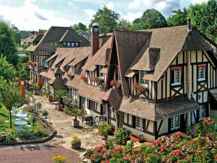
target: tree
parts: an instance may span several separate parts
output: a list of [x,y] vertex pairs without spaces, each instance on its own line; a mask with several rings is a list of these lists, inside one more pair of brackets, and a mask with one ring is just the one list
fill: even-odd
[[5,58],[2,54],[0,57],[0,77],[4,77],[2,78],[6,80],[11,80],[15,78],[16,76],[16,71],[13,65],[7,62],[6,57]]
[[84,25],[84,24],[79,22],[78,24],[74,24],[74,25],[70,27],[74,30],[76,31],[74,32],[80,33],[81,32],[85,32],[87,29],[86,25]]
[[131,28],[131,23],[124,19],[121,19],[119,23],[118,22],[118,26],[117,29],[126,30],[130,30]]
[[157,10],[153,9],[150,9],[146,10],[143,14],[141,18],[138,18],[133,21],[132,30],[139,30],[144,29],[159,28],[166,27],[167,25],[167,23],[165,17]]
[[89,32],[91,28],[93,23],[99,23],[99,32],[102,33],[106,33],[113,32],[114,28],[116,28],[118,24],[119,14],[111,10],[104,6],[103,8],[98,10],[97,12],[93,17],[89,26]]
[[23,81],[30,80],[30,69],[28,64],[26,63],[19,63],[17,66],[18,76],[20,76]]
[[10,114],[10,128],[12,128],[12,120],[11,113],[12,107],[20,107],[23,103],[25,100],[22,94],[21,89],[17,86],[17,82],[11,81],[7,81],[2,78],[0,78],[0,104],[6,107],[8,110]]
[[11,28],[14,39],[17,45],[20,45],[22,36],[19,30],[16,26],[12,25],[11,24]]
[[13,37],[13,33],[11,29],[3,22],[0,22],[0,54],[2,54],[7,57],[7,60],[8,62],[14,64],[12,65],[16,65],[18,59],[17,50],[15,44],[14,38]]
[[167,19],[167,22],[168,26],[175,26],[186,25],[187,23],[187,16],[188,12],[186,8],[183,8],[183,10],[179,10],[181,9],[172,12],[175,13]]
[[217,5],[217,1],[215,0],[210,0],[206,3],[193,5],[190,5],[188,12],[188,16],[192,18],[191,19],[192,25],[196,26],[199,31],[203,33],[209,38],[216,42],[217,43]]

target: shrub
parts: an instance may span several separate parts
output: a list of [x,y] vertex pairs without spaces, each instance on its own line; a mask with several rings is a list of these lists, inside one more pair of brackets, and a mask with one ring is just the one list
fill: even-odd
[[42,112],[42,116],[43,116],[47,117],[48,115],[48,111],[47,110],[43,110]]
[[4,144],[5,143],[15,143],[16,141],[17,133],[14,131],[13,131],[8,134],[7,135],[4,141],[3,139]]
[[98,126],[98,131],[100,135],[106,136],[110,134],[112,134],[113,128],[113,127],[110,123],[108,126],[107,122],[101,122]]
[[67,160],[64,156],[60,155],[56,156],[55,155],[52,159],[53,163],[66,163],[67,161]]
[[130,140],[130,137],[131,131],[130,131],[126,129],[120,128],[114,132],[115,137],[115,141],[118,145],[119,144],[125,145],[127,140]]
[[74,135],[75,136],[72,136],[71,144],[73,149],[79,149],[81,145],[81,140],[78,136]]

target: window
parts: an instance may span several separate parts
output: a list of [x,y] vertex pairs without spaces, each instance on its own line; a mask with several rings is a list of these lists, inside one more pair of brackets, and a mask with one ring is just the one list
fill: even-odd
[[65,47],[66,46],[66,42],[63,42],[63,46]]
[[69,41],[67,44],[67,47],[70,47],[71,43]]
[[99,78],[104,79],[104,74],[102,73],[100,73],[101,69],[102,71],[103,66],[99,66],[99,73]]
[[206,65],[198,65],[198,81],[202,81],[206,80],[206,74],[205,76],[206,72]]
[[75,43],[75,46],[78,47],[79,45],[79,43]]
[[89,101],[89,109],[94,111],[95,109],[96,111],[96,103],[94,101],[90,100]]
[[180,116],[178,115],[179,116],[172,117],[171,120],[171,130],[179,129],[180,127]]
[[138,117],[136,117],[136,128],[142,130],[143,130],[143,119]]
[[72,47],[74,47],[74,43],[72,41],[71,46]]
[[142,85],[144,88],[148,88],[148,81],[143,79],[145,74],[146,74],[146,71],[142,70],[140,71],[139,72],[139,81]]
[[204,116],[205,116],[204,111],[204,105],[200,105],[199,114],[199,121],[203,120]]
[[181,85],[182,81],[181,83],[182,79],[181,80],[182,76],[182,67],[175,67],[171,68],[172,72],[171,71],[172,79],[172,85],[171,83],[172,86]]
[[72,70],[71,75],[74,76],[75,74],[75,67],[73,66],[72,65],[71,70]]

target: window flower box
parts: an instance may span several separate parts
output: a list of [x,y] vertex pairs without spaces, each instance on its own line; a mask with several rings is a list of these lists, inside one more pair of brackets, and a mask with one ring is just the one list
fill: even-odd
[[143,87],[141,83],[136,83],[134,86],[135,90],[140,93],[141,93],[145,92],[145,88]]
[[66,76],[69,77],[70,77],[70,75],[67,71]]
[[121,87],[121,84],[119,80],[111,80],[110,83],[110,85],[114,87],[119,88]]
[[53,69],[52,67],[48,70],[53,71],[54,71],[54,67]]
[[88,78],[84,75],[82,75],[81,78],[83,81],[87,82]]
[[43,66],[42,64],[40,67],[41,70],[44,70],[45,68],[44,64]]

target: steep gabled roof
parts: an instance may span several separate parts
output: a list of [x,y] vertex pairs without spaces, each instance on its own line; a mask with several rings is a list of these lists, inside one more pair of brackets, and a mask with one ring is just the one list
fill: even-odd
[[64,40],[71,42],[77,41],[75,42],[80,42],[80,46],[89,46],[89,41],[88,41],[84,38],[78,34],[72,29],[69,27],[60,27],[52,26],[44,35],[40,41],[36,46],[31,45],[30,48],[27,49],[27,51],[48,51],[55,52],[57,46],[61,39]]

